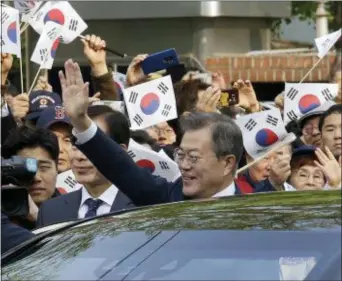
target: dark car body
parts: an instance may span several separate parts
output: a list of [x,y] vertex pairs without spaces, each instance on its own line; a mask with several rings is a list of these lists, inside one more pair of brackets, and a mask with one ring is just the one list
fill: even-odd
[[7,253],[2,258],[2,280],[305,280],[341,280],[341,191],[316,191],[314,192],[278,192],[229,197],[199,201],[189,201],[141,208],[115,215],[111,214],[81,222],[42,234]]

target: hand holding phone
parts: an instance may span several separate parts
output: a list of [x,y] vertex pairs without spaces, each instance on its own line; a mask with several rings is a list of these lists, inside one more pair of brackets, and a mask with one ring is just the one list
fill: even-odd
[[142,63],[142,68],[145,75],[162,70],[167,69],[171,67],[179,64],[178,57],[175,49],[169,49],[164,51],[149,55]]
[[219,103],[219,107],[225,107],[237,105],[239,102],[239,93],[238,89],[233,89],[235,88],[231,89],[221,90],[221,97]]

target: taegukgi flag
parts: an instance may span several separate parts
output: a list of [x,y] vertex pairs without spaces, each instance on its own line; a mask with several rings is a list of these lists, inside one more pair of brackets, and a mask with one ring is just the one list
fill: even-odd
[[19,58],[21,58],[21,52],[20,29],[19,12],[18,10],[8,6],[1,3],[1,25],[0,44],[1,52],[4,53],[14,54]]
[[66,44],[70,43],[78,37],[83,31],[87,29],[87,25],[77,12],[73,8],[68,1],[50,1],[43,5],[30,21],[30,24],[35,31],[40,34],[43,32],[44,26],[47,22],[54,22],[62,26],[61,38],[61,42]]
[[177,113],[175,96],[171,76],[169,75],[164,77],[157,79],[135,86],[125,89],[124,94],[124,98],[131,125],[131,129],[143,129],[155,125],[159,123],[177,118]]
[[135,142],[134,140],[130,139],[128,150],[128,153],[139,167],[144,168],[150,171],[154,175],[162,177],[170,181],[174,181],[180,174],[177,163],[173,161],[168,157],[162,154],[160,154]]
[[318,50],[318,57],[323,58],[341,37],[341,33],[342,29],[338,29],[340,30],[334,32],[315,39],[315,43]]
[[293,120],[297,120],[304,115],[318,107],[322,105],[326,102],[333,99],[337,96],[338,92],[338,84],[324,83],[285,83],[284,102],[284,123],[287,124]]
[[268,110],[246,115],[237,118],[236,121],[242,132],[243,136],[243,141],[244,147],[249,155],[254,159],[257,159],[277,145],[291,143],[295,138],[294,134],[289,134],[286,130],[279,109],[272,109]]
[[51,69],[54,61],[59,43],[59,39],[62,29],[61,25],[57,24],[53,22],[48,22],[45,26],[43,31],[37,43],[34,51],[31,57],[31,61],[39,64],[41,69]]
[[44,2],[43,1],[25,0],[14,0],[14,5],[17,10],[19,10],[19,11],[22,16],[21,21],[24,22],[28,23],[32,18],[36,12],[37,12]]
[[113,71],[112,74],[113,74],[113,78],[114,84],[118,92],[119,92],[120,100],[123,100],[123,93],[125,88],[126,82],[126,75],[122,73]]

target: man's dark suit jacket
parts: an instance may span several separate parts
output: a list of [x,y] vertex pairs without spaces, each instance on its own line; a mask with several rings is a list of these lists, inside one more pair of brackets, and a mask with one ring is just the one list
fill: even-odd
[[[36,223],[37,228],[53,224],[64,222],[77,220],[82,196],[82,191],[80,188],[79,190],[54,198],[48,200],[43,203],[42,204],[39,209],[37,224]],[[118,211],[125,209],[129,209],[135,207],[131,200],[125,196],[122,192],[118,192],[113,204],[112,203],[111,212]]]
[[12,223],[9,219],[5,214],[1,213],[1,251],[2,255],[4,253],[13,247],[14,247],[31,238],[35,235],[34,234],[27,230],[23,228]]
[[[83,152],[86,156],[106,178],[110,181],[132,200],[136,206],[150,205],[171,202],[182,201],[187,199],[182,192],[183,183],[181,177],[174,182],[168,182],[163,178],[153,176],[150,172],[145,169],[139,168],[128,154],[119,145],[97,128],[97,132],[93,138],[87,142],[81,145],[77,145],[78,149]],[[236,194],[241,194],[240,188],[236,185]]]

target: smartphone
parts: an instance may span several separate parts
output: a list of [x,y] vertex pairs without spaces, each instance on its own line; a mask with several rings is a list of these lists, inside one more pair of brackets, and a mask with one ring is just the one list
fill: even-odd
[[179,63],[178,57],[175,48],[166,50],[153,54],[149,55],[142,63],[142,69],[145,75],[169,68],[173,66],[178,65]]
[[226,90],[221,90],[221,97],[219,103],[219,107],[225,107],[237,105],[239,102],[239,94],[238,89],[224,89]]

